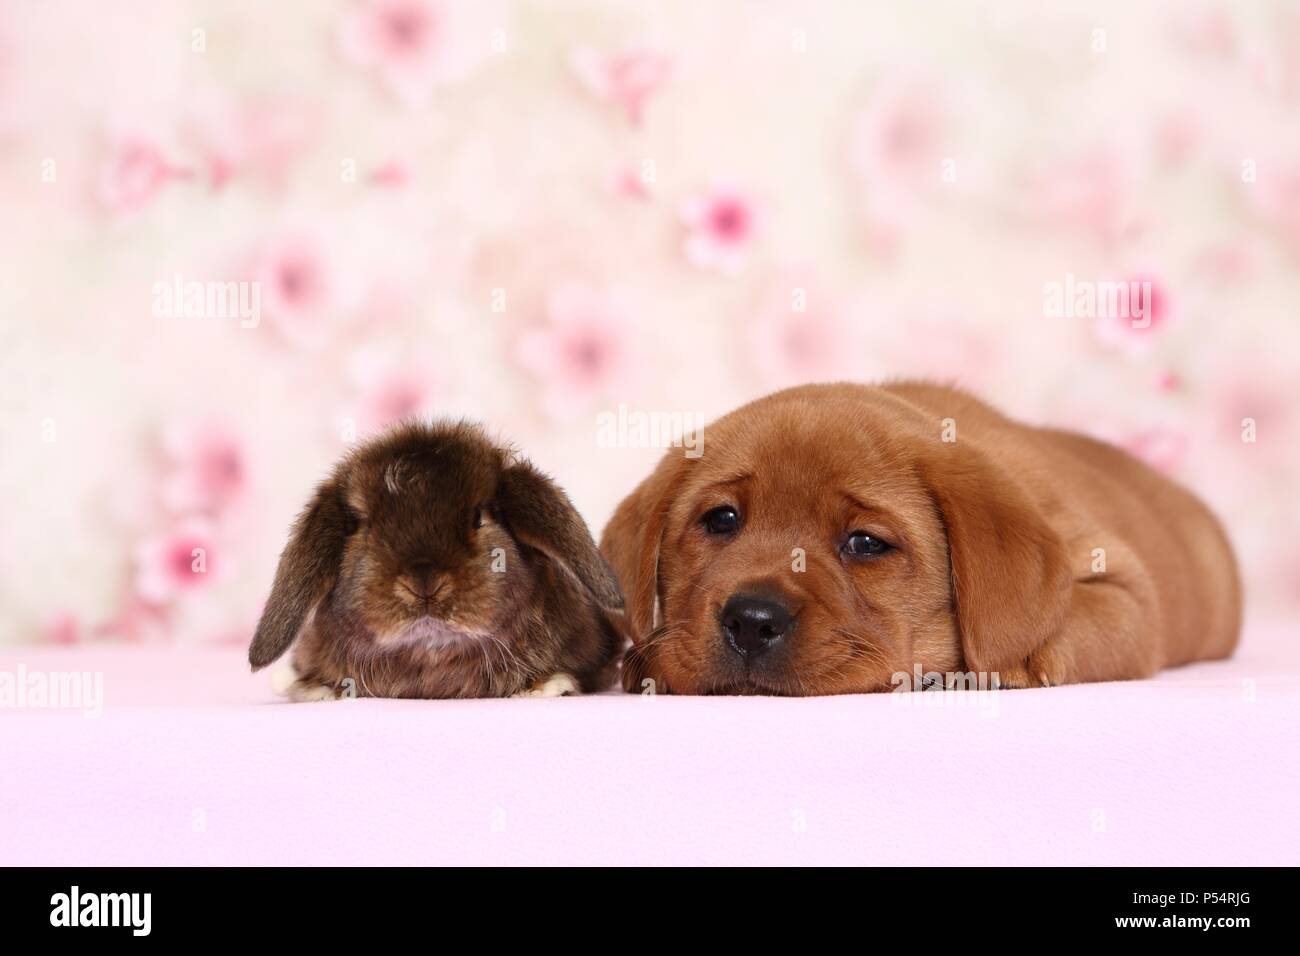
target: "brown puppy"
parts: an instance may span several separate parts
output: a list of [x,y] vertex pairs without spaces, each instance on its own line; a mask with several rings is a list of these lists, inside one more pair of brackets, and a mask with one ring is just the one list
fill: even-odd
[[603,534],[602,547],[625,589],[627,636],[635,643],[624,658],[624,688],[690,694],[724,693],[829,694],[892,690],[918,671],[943,675],[948,684],[1019,687],[1146,677],[1169,665],[1228,656],[1237,642],[1241,612],[1238,573],[1230,544],[1215,518],[1193,495],[1120,450],[1076,434],[1018,424],[957,388],[899,382],[878,388],[844,383],[788,389],[744,406],[707,428],[701,458],[670,451],[653,474],[622,502]]

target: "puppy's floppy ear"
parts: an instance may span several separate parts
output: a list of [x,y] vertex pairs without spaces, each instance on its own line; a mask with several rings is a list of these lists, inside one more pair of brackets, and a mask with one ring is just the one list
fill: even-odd
[[504,513],[510,531],[520,542],[545,554],[565,568],[584,586],[602,607],[614,610],[623,609],[623,597],[616,578],[599,552],[587,526],[566,495],[556,484],[525,462],[507,467],[502,473],[497,492],[497,500]]
[[653,629],[658,591],[659,560],[667,513],[683,459],[682,453],[669,450],[652,474],[645,479],[621,502],[602,534],[601,551],[608,559],[623,586],[628,602],[625,623],[630,640],[637,642]]
[[945,444],[919,465],[920,474],[941,515],[947,534],[957,620],[967,670],[994,672],[1020,663],[1059,628],[1068,605],[1072,578],[1063,543],[1039,509],[1009,473],[977,449],[958,443]]
[[255,671],[279,658],[299,633],[309,614],[333,587],[341,564],[344,547],[354,521],[337,482],[332,480],[321,485],[294,524],[289,541],[281,555],[271,590],[249,650],[249,661]]

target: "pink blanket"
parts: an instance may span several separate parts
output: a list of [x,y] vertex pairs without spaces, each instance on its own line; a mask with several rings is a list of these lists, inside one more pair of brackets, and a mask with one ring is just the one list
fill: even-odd
[[1169,671],[1152,681],[1021,691],[796,699],[639,697],[619,694],[552,700],[278,702],[263,675],[249,676],[240,650],[103,647],[11,650],[0,656],[0,678],[56,681],[58,671],[102,674],[102,715],[89,694],[82,706],[51,709],[31,699],[0,708],[0,864],[294,864],[701,863],[1300,864],[1300,666],[1293,631],[1250,633],[1236,660]]

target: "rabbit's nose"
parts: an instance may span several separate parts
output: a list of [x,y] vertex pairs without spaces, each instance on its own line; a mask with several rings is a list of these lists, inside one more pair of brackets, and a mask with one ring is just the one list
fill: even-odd
[[436,570],[432,564],[417,564],[409,566],[404,574],[399,579],[399,587],[419,601],[426,603],[435,598],[445,589],[448,582],[447,575]]

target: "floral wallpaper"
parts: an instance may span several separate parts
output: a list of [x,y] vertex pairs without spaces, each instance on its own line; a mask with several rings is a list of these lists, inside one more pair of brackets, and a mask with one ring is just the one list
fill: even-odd
[[961,382],[1023,419],[1078,428],[1122,444],[1206,495],[1228,524],[1246,570],[1251,616],[1295,615],[1300,596],[1300,6],[1287,2],[897,3],[724,0],[661,3],[477,0],[5,1],[0,22],[0,641],[245,643],[260,610],[287,527],[313,485],[350,444],[408,414],[482,418],[560,480],[596,530],[662,452],[636,434],[599,438],[610,415],[712,416],[782,386],[810,380],[928,376]]

